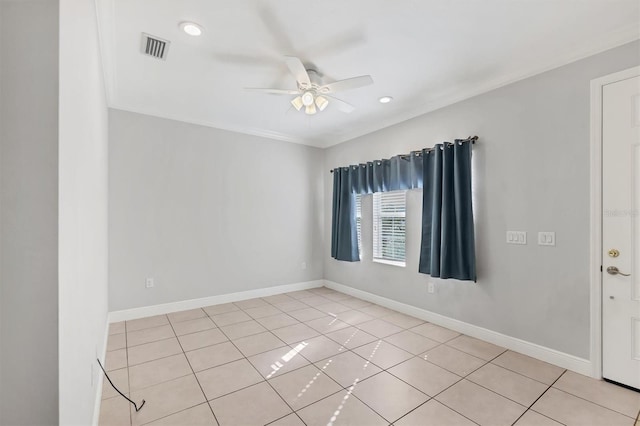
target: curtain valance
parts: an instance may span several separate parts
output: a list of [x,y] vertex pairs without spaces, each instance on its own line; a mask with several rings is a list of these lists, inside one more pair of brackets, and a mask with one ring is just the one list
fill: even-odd
[[408,155],[399,155],[386,159],[376,160],[361,164],[338,168],[333,170],[334,174],[338,173],[348,180],[350,191],[354,194],[371,194],[375,192],[381,192],[421,188],[422,186],[422,154],[419,150],[418,152],[413,152]]

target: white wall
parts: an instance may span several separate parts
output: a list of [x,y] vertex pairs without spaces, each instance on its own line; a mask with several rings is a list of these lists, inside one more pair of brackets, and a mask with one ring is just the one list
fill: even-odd
[[[113,311],[313,280],[322,279],[322,230],[323,218],[322,151],[315,148],[116,110],[110,110],[109,163],[109,237],[110,261],[109,310]],[[155,278],[155,288],[145,289],[146,277]]]
[[[589,83],[591,79],[640,64],[640,42],[635,42],[516,83],[325,150],[325,224],[324,273],[325,279],[366,291],[583,358],[589,358]],[[371,262],[371,196],[363,198],[363,242],[367,252],[362,262],[339,262],[330,257],[332,168],[404,153],[456,138],[463,138],[471,135],[480,136],[473,153],[478,283],[433,279],[417,272],[420,240],[421,190],[408,192],[407,245],[407,266],[403,268]],[[506,245],[506,230],[528,231],[529,243],[525,246]],[[536,244],[538,231],[556,231],[557,247],[543,247]],[[437,282],[437,294],[427,294],[428,281]]]
[[60,423],[66,425],[88,425],[93,421],[95,400],[98,393],[98,378],[101,373],[95,359],[103,354],[107,319],[108,253],[107,233],[108,161],[108,117],[99,48],[95,4],[89,0],[60,0],[60,65],[59,139],[59,341]]
[[58,418],[58,302],[57,298],[58,286],[57,270],[58,150],[58,2],[46,0],[25,0],[21,1],[0,1],[0,206],[0,325],[0,425],[56,425]]

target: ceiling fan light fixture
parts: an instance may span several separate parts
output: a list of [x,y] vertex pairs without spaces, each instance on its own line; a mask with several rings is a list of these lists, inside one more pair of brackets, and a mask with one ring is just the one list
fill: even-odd
[[181,22],[179,25],[182,30],[187,34],[191,36],[199,36],[201,35],[203,31],[203,27],[200,25],[192,22],[188,22],[184,21],[186,22]]
[[316,107],[313,103],[310,105],[306,106],[305,111],[305,112],[307,115],[311,115],[316,114],[317,110],[316,111]]
[[301,95],[301,99],[304,106],[308,107],[313,105],[314,101],[314,95],[309,90]]
[[303,106],[304,106],[303,101],[301,96],[298,96],[292,100],[291,103],[296,109],[296,110],[300,111]]
[[324,109],[328,106],[329,102],[326,97],[321,96],[317,96],[315,99],[315,103],[317,107],[318,107],[320,111],[324,111]]

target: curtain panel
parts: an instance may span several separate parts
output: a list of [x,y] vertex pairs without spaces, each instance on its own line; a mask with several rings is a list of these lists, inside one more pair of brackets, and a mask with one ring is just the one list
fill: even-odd
[[471,176],[471,144],[457,140],[452,144],[438,144],[432,150],[424,152],[423,167],[423,189],[422,234],[420,251],[419,272],[443,279],[449,278],[476,281],[475,246],[472,199]]

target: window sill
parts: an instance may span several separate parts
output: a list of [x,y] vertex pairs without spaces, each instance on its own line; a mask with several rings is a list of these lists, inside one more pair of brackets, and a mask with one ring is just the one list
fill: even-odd
[[378,263],[386,264],[400,267],[404,267],[406,266],[406,262],[383,259],[373,258],[372,261]]

